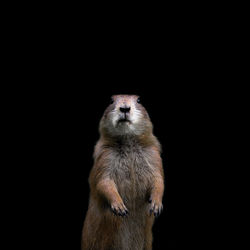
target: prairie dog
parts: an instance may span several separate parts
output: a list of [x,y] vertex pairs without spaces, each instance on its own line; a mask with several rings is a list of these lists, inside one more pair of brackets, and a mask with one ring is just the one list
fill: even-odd
[[155,216],[159,215],[163,209],[162,200],[164,189],[164,176],[160,154],[161,149],[160,144],[152,131],[152,124],[148,114],[144,107],[140,104],[139,97],[135,95],[114,95],[111,102],[105,111],[99,126],[100,138],[95,147],[94,154],[94,164],[89,176],[90,194],[89,204],[83,228],[82,241],[82,250],[147,250],[152,249],[152,228]]

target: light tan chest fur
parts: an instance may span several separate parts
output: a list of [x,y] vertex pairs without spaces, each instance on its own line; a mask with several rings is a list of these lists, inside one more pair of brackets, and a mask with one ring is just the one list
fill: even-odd
[[129,145],[112,151],[110,155],[109,174],[115,182],[117,186],[118,191],[128,209],[133,210],[138,209],[147,205],[147,201],[152,181],[154,170],[154,160],[148,149],[135,146],[131,146]]

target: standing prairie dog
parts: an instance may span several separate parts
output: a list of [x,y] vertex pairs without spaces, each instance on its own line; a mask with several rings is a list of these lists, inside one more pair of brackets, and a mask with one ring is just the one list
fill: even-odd
[[112,97],[112,101],[105,111],[99,125],[100,138],[95,147],[94,156],[94,165],[90,173],[89,179],[90,189],[90,196],[89,205],[83,228],[82,243],[82,250],[147,250],[152,249],[152,227],[154,220],[154,216],[158,216],[163,209],[162,200],[164,189],[164,177],[160,152],[160,144],[152,132],[152,124],[145,108],[140,104],[139,97],[135,95],[116,95]]

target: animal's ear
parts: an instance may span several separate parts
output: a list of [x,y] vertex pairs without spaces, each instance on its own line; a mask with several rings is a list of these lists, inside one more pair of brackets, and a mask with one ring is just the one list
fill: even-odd
[[110,103],[113,103],[115,101],[116,97],[116,95],[112,95],[110,99]]

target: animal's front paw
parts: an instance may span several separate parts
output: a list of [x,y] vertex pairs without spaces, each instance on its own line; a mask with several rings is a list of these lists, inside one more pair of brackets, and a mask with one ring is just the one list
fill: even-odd
[[116,215],[122,216],[126,216],[128,213],[128,211],[126,207],[123,202],[113,202],[111,205],[112,212]]
[[154,214],[154,216],[157,217],[159,216],[163,209],[163,206],[161,201],[153,200],[155,199],[150,198],[149,201],[150,204],[151,202],[150,207],[150,211],[149,209],[150,216],[153,212]]

